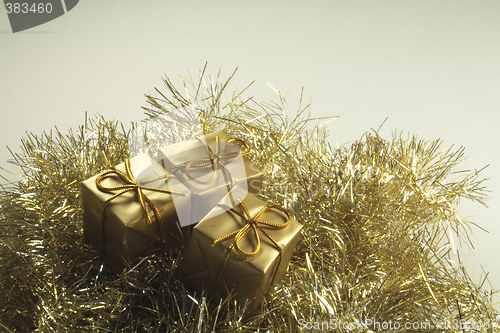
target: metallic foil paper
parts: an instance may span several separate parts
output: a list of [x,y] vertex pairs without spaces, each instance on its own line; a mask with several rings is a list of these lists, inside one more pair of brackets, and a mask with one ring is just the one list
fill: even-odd
[[[184,193],[185,197],[180,195],[174,206],[173,195],[144,190],[144,192],[160,211],[161,221],[153,220],[153,224],[147,225],[143,209],[137,199],[137,193],[133,192],[126,193],[114,199],[105,210],[104,221],[101,221],[101,210],[104,204],[113,194],[100,191],[96,185],[97,175],[82,182],[83,227],[85,240],[93,245],[100,246],[102,241],[101,223],[104,223],[105,247],[106,259],[115,267],[119,269],[139,258],[154,254],[161,254],[162,248],[159,223],[161,222],[168,250],[176,252],[180,251],[188,239],[190,233],[189,228],[181,228],[178,222],[176,210],[190,211],[190,198],[189,191],[179,181],[171,180],[167,184],[165,179],[148,184],[149,187],[161,188]],[[165,170],[147,154],[142,154],[130,160],[132,172],[138,181],[150,179],[164,175]],[[107,187],[119,186],[124,183],[117,177],[110,177],[104,180]],[[125,167],[123,162],[115,167],[125,173]]]
[[[208,144],[214,154],[218,149],[221,153],[228,144],[228,150],[240,149],[236,143],[225,144],[230,138],[224,131],[220,131],[204,135],[204,142],[197,139],[193,139],[167,146],[160,149],[158,153],[158,160],[168,172],[174,172],[176,177],[187,187],[192,191],[191,198],[192,202],[191,221],[179,215],[181,226],[198,223],[230,190],[232,180],[234,185],[252,194],[259,195],[262,187],[262,173],[256,164],[246,157],[239,154],[232,158],[220,158],[227,173],[219,167],[215,172],[210,164],[203,167],[193,167],[189,171],[182,167],[175,173],[176,167],[201,158],[208,159],[209,155]],[[193,177],[205,183],[198,183],[189,179],[187,172]],[[216,146],[216,137],[219,141],[219,147]]]
[[[179,273],[180,278],[186,285],[195,290],[205,289],[215,298],[226,298],[231,290],[237,291],[238,300],[243,303],[249,301],[249,309],[254,309],[259,306],[262,298],[269,288],[272,278],[276,275],[278,281],[286,270],[294,249],[299,239],[302,224],[292,219],[289,225],[282,229],[262,228],[280,244],[283,252],[280,265],[280,253],[270,240],[262,234],[260,234],[261,245],[260,250],[255,256],[245,259],[234,253],[230,254],[226,264],[226,257],[231,240],[214,245],[214,240],[231,233],[245,226],[245,221],[220,207],[215,207],[210,213],[208,218],[204,219],[193,228],[192,237],[183,258]],[[243,201],[252,218],[265,206],[266,202],[250,194]],[[286,218],[282,213],[272,210],[268,210],[259,218],[266,221],[277,224],[286,222]],[[256,247],[256,240],[252,233],[248,233],[240,243],[242,250],[251,251]],[[241,207],[234,203],[239,202],[229,195],[224,198],[223,203],[232,203],[234,209],[241,211]]]

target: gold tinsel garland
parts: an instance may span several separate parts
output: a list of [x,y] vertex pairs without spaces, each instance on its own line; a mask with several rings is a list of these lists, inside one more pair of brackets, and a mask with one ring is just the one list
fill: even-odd
[[295,218],[305,224],[302,239],[293,257],[287,274],[265,300],[263,311],[252,317],[245,316],[244,304],[237,304],[233,298],[217,301],[188,292],[176,278],[177,258],[148,257],[116,276],[102,263],[97,250],[83,243],[79,183],[111,165],[119,163],[128,156],[128,132],[119,123],[98,118],[88,119],[78,131],[63,135],[59,131],[29,136],[22,140],[22,153],[14,155],[13,163],[21,168],[23,179],[3,189],[0,201],[0,331],[13,332],[281,332],[317,331],[360,332],[450,331],[499,332],[497,328],[487,328],[499,321],[488,293],[475,286],[465,272],[456,270],[449,262],[451,232],[466,240],[472,224],[458,219],[454,206],[461,197],[483,203],[482,181],[476,173],[464,173],[452,180],[455,168],[463,158],[463,150],[440,150],[441,142],[396,135],[389,141],[369,132],[349,146],[333,149],[326,144],[324,127],[310,128],[305,106],[295,117],[287,117],[286,102],[280,97],[280,104],[257,103],[236,93],[224,103],[224,92],[232,76],[221,84],[218,77],[207,85],[203,72],[198,82],[185,82],[184,90],[191,92],[183,96],[168,79],[164,80],[169,97],[158,90],[159,97],[148,96],[147,116],[154,117],[175,108],[196,107],[204,132],[223,129],[251,144],[253,159],[265,173],[263,199],[279,203],[290,210]]

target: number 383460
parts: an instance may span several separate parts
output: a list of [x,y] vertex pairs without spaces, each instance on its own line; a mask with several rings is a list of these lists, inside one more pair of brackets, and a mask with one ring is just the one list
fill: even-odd
[[14,13],[16,14],[20,13],[24,14],[31,13],[35,13],[39,14],[46,13],[51,13],[52,11],[52,4],[50,3],[35,3],[31,4],[31,6],[27,3],[6,3],[5,6],[6,6],[6,10],[8,14]]

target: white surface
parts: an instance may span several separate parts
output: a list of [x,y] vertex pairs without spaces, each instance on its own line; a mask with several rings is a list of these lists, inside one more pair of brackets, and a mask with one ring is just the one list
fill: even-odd
[[[190,71],[194,76],[209,61],[209,73],[215,75],[220,67],[224,78],[239,66],[234,87],[242,88],[252,81],[257,80],[250,92],[257,100],[277,98],[266,82],[284,93],[289,89],[289,104],[297,105],[301,88],[305,86],[305,100],[312,98],[313,116],[337,115],[341,117],[329,124],[331,142],[340,144],[357,139],[372,127],[376,128],[389,116],[381,132],[388,139],[395,128],[429,139],[443,138],[446,145],[465,146],[468,159],[463,167],[479,169],[490,164],[483,174],[492,193],[488,201],[489,209],[463,203],[461,213],[488,230],[489,234],[476,230],[475,235],[479,242],[474,255],[462,248],[461,256],[470,274],[479,282],[483,266],[495,288],[500,288],[500,265],[495,261],[500,249],[499,205],[500,161],[498,152],[500,116],[500,1],[319,1],[311,2],[287,1],[147,1],[108,1],[86,0],[79,3],[72,11],[53,21],[23,32],[12,34],[4,11],[0,12],[0,93],[2,146],[7,145],[16,152],[25,132],[41,133],[56,126],[63,131],[82,124],[85,111],[128,123],[142,117],[140,106],[146,105],[143,95],[162,85],[160,77],[166,74],[171,77]],[[0,148],[0,166],[12,169],[6,162],[9,154],[6,148]]]

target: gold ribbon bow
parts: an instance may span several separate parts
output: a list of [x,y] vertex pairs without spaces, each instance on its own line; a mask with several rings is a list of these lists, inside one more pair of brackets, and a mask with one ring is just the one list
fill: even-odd
[[[224,270],[232,250],[241,256],[247,258],[251,258],[259,252],[261,247],[260,232],[270,240],[279,253],[279,260],[272,277],[271,284],[274,283],[275,278],[282,261],[283,251],[281,247],[275,239],[260,226],[268,227],[278,229],[286,228],[291,222],[292,218],[290,212],[281,206],[274,204],[268,204],[265,206],[252,218],[248,210],[242,201],[239,205],[242,209],[243,213],[240,212],[231,207],[221,204],[218,205],[227,209],[227,211],[236,215],[243,219],[245,223],[241,228],[231,233],[217,239],[212,243],[216,244],[234,238],[233,243],[228,247],[228,251],[221,271],[217,280],[218,284]],[[286,215],[287,219],[285,223],[279,224],[272,223],[259,219],[265,212],[272,209],[276,209],[282,212]],[[247,252],[240,247],[240,241],[250,232],[252,232],[256,240],[256,246],[252,252]]]
[[[102,207],[100,216],[101,224],[101,253],[104,258],[105,251],[105,238],[104,227],[105,217],[104,213],[109,204],[115,199],[123,194],[131,191],[135,191],[137,195],[137,199],[141,206],[145,217],[147,225],[152,225],[153,221],[148,208],[149,206],[157,220],[160,228],[160,236],[165,252],[166,246],[163,234],[163,229],[161,221],[161,216],[159,210],[153,202],[144,194],[143,190],[158,192],[173,195],[179,195],[186,196],[186,193],[144,186],[144,185],[158,180],[176,177],[172,175],[165,175],[139,182],[137,182],[131,170],[130,164],[130,160],[126,158],[125,163],[126,174],[125,174],[114,166],[110,169],[103,172],[96,177],[96,186],[100,191],[113,194],[109,199],[107,199]],[[114,175],[118,176],[124,184],[119,186],[109,187],[102,184],[105,179]],[[121,191],[117,193],[113,192]]]
[[[209,157],[201,158],[182,163],[174,168],[172,172],[174,174],[182,168],[185,168],[185,173],[189,180],[200,184],[207,185],[212,184],[217,179],[218,175],[217,169],[220,168],[231,181],[231,188],[235,186],[235,181],[230,172],[223,163],[223,161],[232,157],[236,157],[240,152],[232,152],[228,152],[229,143],[237,143],[246,148],[241,153],[242,157],[248,155],[250,151],[250,148],[248,144],[242,140],[234,138],[228,139],[223,151],[219,152],[220,148],[219,146],[220,140],[218,136],[215,137],[215,152],[213,152],[208,143],[200,137],[198,135],[197,139],[201,142],[206,145],[209,153]],[[211,164],[213,173],[211,179],[207,181],[203,181],[195,178],[191,172],[191,168],[198,168],[207,166]]]

